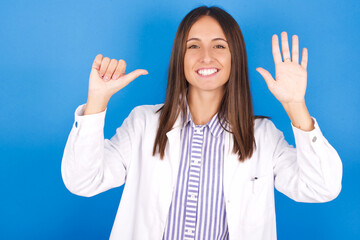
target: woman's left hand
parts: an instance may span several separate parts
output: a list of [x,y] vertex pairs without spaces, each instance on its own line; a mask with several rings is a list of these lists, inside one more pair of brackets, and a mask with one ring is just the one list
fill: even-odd
[[275,33],[272,38],[272,49],[275,66],[275,81],[271,74],[266,70],[260,67],[255,69],[261,74],[265,80],[271,93],[284,105],[295,103],[305,103],[305,94],[307,82],[307,71],[306,71],[308,59],[308,53],[306,48],[303,48],[301,62],[299,65],[299,42],[297,34],[292,36],[292,58],[290,57],[290,53],[288,41],[288,37],[286,32],[281,32],[281,45],[284,62],[282,59],[279,46],[278,37]]

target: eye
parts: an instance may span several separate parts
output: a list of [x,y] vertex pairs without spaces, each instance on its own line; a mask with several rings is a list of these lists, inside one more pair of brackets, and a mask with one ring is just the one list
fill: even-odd
[[191,45],[188,47],[189,49],[194,48],[198,48],[198,46],[196,45]]
[[214,47],[216,48],[225,49],[225,46],[219,44]]

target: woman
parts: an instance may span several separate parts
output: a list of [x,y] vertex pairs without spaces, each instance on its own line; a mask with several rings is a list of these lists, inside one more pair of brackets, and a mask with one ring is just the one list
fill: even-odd
[[283,62],[281,57],[277,36],[273,35],[273,51],[276,73],[276,80],[263,68],[256,69],[264,78],[270,90],[282,104],[292,123],[297,149],[287,144],[282,133],[265,117],[254,117],[250,92],[244,39],[237,23],[229,14],[217,7],[200,7],[193,10],[182,20],[176,35],[170,61],[166,99],[164,104],[135,107],[111,140],[104,140],[103,130],[106,107],[111,96],[139,76],[148,73],[141,68],[125,75],[125,62],[96,56],[90,75],[88,101],[76,110],[75,123],[67,142],[62,163],[62,174],[66,187],[75,194],[89,197],[126,183],[110,238],[115,239],[276,239],[276,230],[274,196],[274,187],[296,201],[309,202],[323,202],[333,200],[341,190],[342,164],[337,153],[323,136],[315,119],[310,117],[304,99],[306,85],[307,49],[303,51],[300,65],[298,53],[298,36],[293,36],[292,58],[290,54],[286,32],[281,33]]

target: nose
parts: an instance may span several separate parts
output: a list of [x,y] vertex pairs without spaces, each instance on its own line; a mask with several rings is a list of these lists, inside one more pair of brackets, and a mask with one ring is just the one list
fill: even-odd
[[213,59],[213,57],[210,49],[206,48],[203,48],[201,52],[201,62],[208,63],[212,61]]

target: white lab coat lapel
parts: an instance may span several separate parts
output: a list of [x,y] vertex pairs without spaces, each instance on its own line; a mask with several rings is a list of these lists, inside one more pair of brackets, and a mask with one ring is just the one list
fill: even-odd
[[174,187],[176,183],[179,165],[180,161],[180,157],[181,139],[180,140],[181,124],[180,117],[179,117],[174,125],[173,129],[166,133],[166,134],[168,138],[168,142],[165,151],[165,157],[167,161],[169,161],[172,179],[171,178],[172,186]]
[[239,215],[242,211],[241,209],[242,205],[240,199],[243,199],[249,197],[248,195],[243,195],[245,189],[250,176],[253,163],[252,159],[247,159],[243,162],[238,161],[238,154],[234,154],[232,151],[233,147],[233,135],[225,131],[224,137],[225,142],[224,165],[224,175],[223,180],[224,192],[224,196],[226,208],[228,225],[229,233],[230,238],[235,238],[239,237],[239,228],[238,224],[241,220]]
[[236,172],[241,163],[238,159],[238,158],[237,154],[232,153],[233,145],[233,138],[231,134],[226,131],[224,131],[225,150],[224,155],[224,178],[223,176],[224,196],[226,202],[230,197],[231,187],[231,185],[234,179],[235,175]]
[[160,199],[157,200],[162,203],[156,206],[161,207],[160,214],[160,218],[164,229],[164,224],[168,216],[168,213],[172,199],[172,195],[176,185],[181,151],[180,153],[181,143],[180,135],[181,129],[181,124],[182,114],[178,114],[180,115],[177,119],[173,127],[170,131],[166,133],[168,141],[166,145],[164,159],[162,160],[159,159],[158,161],[164,161],[160,164],[162,165],[161,170],[157,173],[163,176],[170,176],[163,180],[160,187],[158,188],[159,194]]

